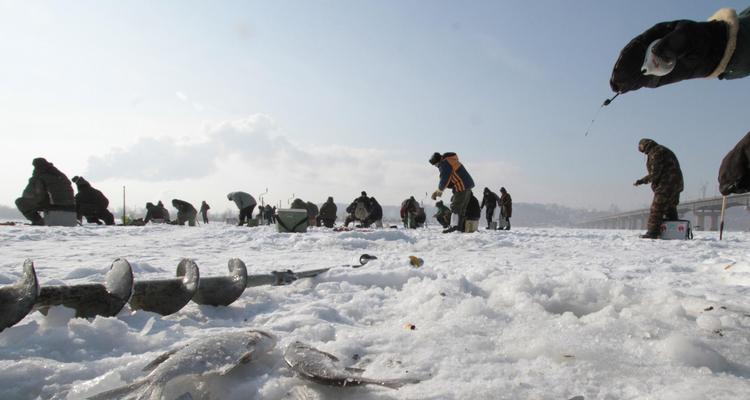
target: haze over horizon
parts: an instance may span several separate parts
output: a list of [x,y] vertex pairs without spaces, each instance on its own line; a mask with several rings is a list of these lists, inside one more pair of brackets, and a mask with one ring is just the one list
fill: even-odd
[[718,195],[716,177],[721,159],[749,129],[746,106],[750,79],[730,81],[698,80],[625,94],[601,110],[588,136],[583,135],[604,99],[612,95],[608,80],[619,51],[631,38],[658,22],[679,19],[705,20],[722,6],[744,10],[746,2],[677,1],[609,4],[590,0],[569,4],[547,1],[470,2],[290,2],[230,1],[210,4],[196,1],[35,3],[0,1],[0,46],[5,54],[0,76],[0,128],[8,145],[0,163],[0,204],[12,206],[26,184],[34,157],[45,157],[70,177],[83,175],[108,196],[112,207],[120,207],[124,185],[129,205],[180,197],[198,206],[205,199],[217,212],[232,207],[225,194],[240,189],[257,196],[268,188],[265,201],[285,205],[292,196],[319,203],[329,196],[344,204],[365,190],[386,205],[396,205],[411,194],[422,200],[437,187],[437,170],[426,162],[433,152],[456,151],[477,183],[476,196],[486,185],[496,191],[504,185],[517,202],[558,204],[573,208],[606,210],[614,206],[622,210],[649,206],[652,193],[646,186],[634,188],[631,183],[646,174],[644,156],[636,150],[638,139],[647,136],[671,148],[680,160],[685,178],[682,200]]

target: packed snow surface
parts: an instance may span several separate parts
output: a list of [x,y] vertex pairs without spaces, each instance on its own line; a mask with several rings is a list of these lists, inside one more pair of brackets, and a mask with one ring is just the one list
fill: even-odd
[[[83,398],[130,383],[147,374],[140,370],[160,354],[201,337],[252,328],[268,331],[278,337],[277,347],[222,376],[191,377],[170,382],[165,393],[175,397],[189,391],[195,399],[567,399],[582,395],[584,399],[750,399],[750,234],[730,232],[721,242],[715,233],[697,232],[694,241],[640,240],[636,231],[515,228],[511,231],[442,234],[436,227],[417,230],[390,229],[344,232],[315,228],[304,234],[277,233],[272,227],[246,228],[214,223],[193,228],[179,226],[42,228],[27,226],[0,226],[0,285],[12,284],[21,276],[24,259],[33,258],[41,285],[100,283],[113,260],[124,256],[133,266],[136,281],[173,277],[180,258],[194,258],[203,277],[227,275],[227,261],[234,256],[244,260],[251,274],[280,270],[302,270],[336,266],[328,272],[284,286],[249,287],[230,307],[201,306],[192,302],[170,317],[126,308],[113,318],[75,319],[68,308],[54,307],[46,317],[36,311],[0,334],[0,399]],[[374,378],[417,378],[423,381],[397,390],[377,386],[327,387],[300,379],[281,359],[286,345],[298,340],[337,356],[346,366],[365,369],[363,376]],[[355,264],[363,252],[379,258],[356,270],[342,264]],[[425,260],[421,268],[409,265],[410,254]]]

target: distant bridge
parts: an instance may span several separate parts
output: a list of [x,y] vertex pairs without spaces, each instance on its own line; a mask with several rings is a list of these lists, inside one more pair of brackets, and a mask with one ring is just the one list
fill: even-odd
[[[692,222],[695,230],[705,230],[718,231],[720,214],[722,202],[722,197],[714,197],[680,203],[677,208],[679,214],[682,219],[683,214],[693,213],[694,219]],[[617,214],[582,222],[578,226],[583,228],[606,229],[645,229],[647,220],[650,213],[650,208],[641,209]],[[750,212],[750,192],[745,194],[731,195],[727,197],[727,208],[743,206]],[[709,219],[709,225],[704,224],[707,216]]]

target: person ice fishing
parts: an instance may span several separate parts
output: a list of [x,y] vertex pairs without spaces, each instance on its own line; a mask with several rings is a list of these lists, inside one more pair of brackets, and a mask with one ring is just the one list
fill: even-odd
[[491,228],[493,217],[496,205],[498,204],[499,198],[496,194],[489,189],[490,188],[485,187],[483,193],[483,198],[479,209],[486,207],[486,211],[487,229]]
[[418,203],[413,195],[401,202],[400,214],[404,227],[414,229],[418,227],[418,224],[416,220],[420,208]]
[[437,212],[433,216],[444,229],[450,227],[451,217],[451,212],[449,208],[445,206],[442,200],[436,202],[435,207],[437,208]]
[[466,227],[465,232],[474,232],[478,230],[478,226],[481,215],[481,211],[480,204],[477,198],[472,194],[467,205],[465,221]]
[[193,205],[183,200],[177,199],[172,199],[172,206],[178,210],[177,217],[176,221],[174,223],[178,225],[183,225],[187,222],[189,226],[196,226],[197,211]]
[[498,204],[500,207],[500,217],[501,221],[503,221],[505,225],[503,229],[510,230],[511,226],[510,223],[510,219],[512,216],[512,199],[510,195],[503,186],[500,189],[501,196],[498,200]]
[[747,133],[723,159],[719,171],[718,181],[720,193],[725,196],[733,193],[741,194],[750,191],[750,132]]
[[337,207],[334,201],[333,197],[329,197],[326,201],[320,208],[320,212],[318,218],[322,225],[328,228],[333,228],[337,217]]
[[272,208],[269,204],[266,204],[263,209],[264,212],[266,225],[270,225],[271,223],[275,223],[274,218],[274,212]]
[[[170,218],[166,208],[156,205],[150,202],[146,202],[146,209],[147,211],[143,223],[145,224],[149,222],[156,223],[168,223]],[[158,203],[161,204],[161,202]]]
[[253,196],[245,192],[239,191],[234,192],[230,192],[227,196],[229,201],[234,201],[240,211],[239,217],[239,221],[238,226],[241,226],[245,224],[245,220],[251,220],[253,211],[257,203]]
[[467,206],[472,194],[471,190],[474,186],[474,181],[466,169],[460,162],[456,153],[450,152],[442,154],[436,152],[431,157],[429,161],[431,165],[436,167],[440,170],[438,189],[430,196],[434,200],[442,196],[443,192],[446,188],[451,188],[453,193],[451,199],[450,208],[452,212],[458,216],[458,225],[444,230],[444,233],[459,231],[463,232],[465,223],[466,211]]
[[34,169],[26,187],[23,192],[21,197],[16,199],[15,203],[19,211],[34,225],[44,225],[44,220],[39,213],[52,210],[76,212],[75,199],[71,183],[67,176],[44,158],[35,158],[32,162]]
[[[678,20],[658,23],[633,39],[622,49],[614,66],[610,81],[611,89],[618,93],[624,93],[645,87],[654,88],[688,79],[715,77],[721,79],[738,79],[750,75],[750,6],[738,15],[735,10],[728,8],[719,9],[707,22],[699,22],[688,20]],[[648,47],[658,39],[652,50],[652,55],[664,64],[674,65],[671,71],[661,76],[643,74],[642,68]]]
[[106,225],[115,225],[114,215],[108,209],[109,200],[102,192],[92,187],[90,183],[82,177],[78,176],[73,176],[72,181],[77,185],[77,193],[75,197],[77,218],[80,222],[84,216],[88,222],[101,225],[103,220]]
[[210,208],[210,206],[205,202],[207,201],[203,200],[201,205],[200,212],[202,216],[202,219],[204,224],[208,224],[209,222],[208,218],[207,213]]
[[671,150],[664,146],[657,143],[653,140],[645,138],[639,141],[638,150],[647,155],[647,166],[648,174],[642,178],[635,181],[634,186],[650,183],[654,194],[647,225],[647,232],[641,238],[657,239],[661,234],[661,225],[664,220],[674,220],[678,219],[677,205],[679,204],[679,197],[684,188],[682,172],[677,158]]
[[348,227],[349,223],[357,221],[364,222],[367,218],[371,207],[370,203],[370,199],[365,191],[362,191],[360,196],[358,198],[354,199],[352,203],[347,207],[346,211],[348,215],[345,221],[345,227]]
[[378,228],[382,228],[383,209],[375,197],[370,197],[370,207],[368,210],[368,214],[363,222],[363,226],[368,227],[373,224]]

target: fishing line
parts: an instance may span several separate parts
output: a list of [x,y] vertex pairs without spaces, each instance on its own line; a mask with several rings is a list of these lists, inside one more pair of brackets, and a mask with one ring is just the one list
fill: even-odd
[[608,106],[613,100],[619,96],[620,92],[617,92],[612,98],[606,99],[605,100],[597,111],[592,119],[590,124],[587,129],[584,136],[588,136],[589,133],[595,121],[603,107]]

